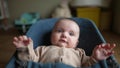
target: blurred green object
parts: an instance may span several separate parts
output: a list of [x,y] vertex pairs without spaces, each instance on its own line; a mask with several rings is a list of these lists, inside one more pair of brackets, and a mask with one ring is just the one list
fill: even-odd
[[16,19],[15,22],[16,25],[27,24],[32,24],[36,22],[40,17],[40,14],[38,13],[23,13],[20,18],[21,19]]
[[31,13],[23,13],[20,17],[20,18],[15,20],[14,25],[15,23],[16,28],[24,33],[26,33],[26,32],[29,28],[29,27],[40,19],[40,14],[35,12]]

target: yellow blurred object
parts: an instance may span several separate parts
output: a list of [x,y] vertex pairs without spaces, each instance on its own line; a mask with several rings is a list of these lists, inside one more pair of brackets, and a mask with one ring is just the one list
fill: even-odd
[[77,17],[87,18],[93,20],[97,26],[98,27],[99,27],[100,19],[100,8],[96,7],[87,7],[89,8],[83,7],[84,8],[80,7],[78,8],[77,9]]

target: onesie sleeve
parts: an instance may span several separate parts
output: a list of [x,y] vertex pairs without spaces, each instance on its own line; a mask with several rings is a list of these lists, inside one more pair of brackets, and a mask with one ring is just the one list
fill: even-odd
[[17,51],[17,58],[22,61],[29,61],[38,62],[40,58],[40,54],[41,48],[40,46],[35,49],[34,50],[32,46],[25,46],[27,47],[18,48]]
[[98,61],[91,57],[86,55],[84,50],[83,49],[79,49],[79,53],[81,58],[81,65],[82,67],[86,67],[91,66],[97,63]]

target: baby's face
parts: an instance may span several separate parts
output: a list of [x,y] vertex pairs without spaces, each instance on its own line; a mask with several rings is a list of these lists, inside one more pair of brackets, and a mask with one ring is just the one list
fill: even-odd
[[78,43],[79,33],[80,31],[78,25],[73,21],[68,19],[64,19],[60,21],[55,25],[55,26],[52,32],[51,39],[51,43],[54,45],[61,47],[74,48],[76,47]]

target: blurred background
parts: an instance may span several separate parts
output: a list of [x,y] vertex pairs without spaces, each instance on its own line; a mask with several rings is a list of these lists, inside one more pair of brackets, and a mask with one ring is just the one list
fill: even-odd
[[[13,37],[16,36],[22,35],[26,33],[30,26],[36,22],[41,19],[53,18],[68,17],[74,17],[87,18],[93,20],[102,34],[106,41],[110,43],[116,43],[117,45],[115,49],[115,56],[118,62],[120,63],[120,42],[120,4],[120,0],[0,0],[0,68],[4,68],[6,64],[7,64],[11,57],[14,53],[15,52],[15,48],[12,43]],[[67,12],[67,13],[64,12],[68,11]],[[69,15],[64,15],[67,14]]]

